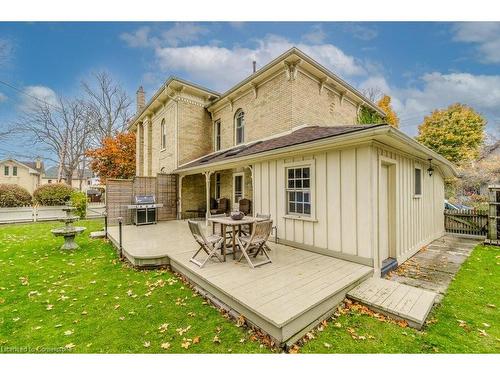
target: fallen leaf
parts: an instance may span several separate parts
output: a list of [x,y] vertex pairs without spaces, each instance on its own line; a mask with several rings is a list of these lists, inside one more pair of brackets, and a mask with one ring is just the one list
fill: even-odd
[[191,342],[187,340],[186,340],[181,343],[181,347],[185,349],[188,349],[191,344]]
[[158,329],[161,333],[162,333],[166,332],[169,326],[169,324],[168,323],[164,323],[160,325]]
[[66,349],[71,349],[75,347],[75,344],[71,343],[67,344],[65,346]]
[[171,344],[168,342],[164,342],[166,343],[162,343],[161,346],[162,349],[167,350],[171,347]]
[[488,335],[485,330],[479,329],[477,330],[481,333],[479,335],[484,337],[488,336]]
[[195,336],[197,337],[194,337],[192,341],[194,343],[192,344],[197,344],[199,343],[201,338],[200,336]]
[[324,344],[323,342],[324,347],[329,348],[331,347],[331,344],[325,342]]
[[150,341],[147,341],[143,343],[143,345],[145,348],[149,348],[151,344]]
[[216,334],[213,338],[212,342],[219,344],[221,343],[221,340],[220,339]]
[[492,308],[496,308],[496,305],[490,303],[486,305],[487,307]]
[[67,336],[71,335],[75,332],[72,330],[68,330],[64,332],[64,335]]
[[487,323],[482,323],[483,326],[487,328],[489,328],[491,325]]

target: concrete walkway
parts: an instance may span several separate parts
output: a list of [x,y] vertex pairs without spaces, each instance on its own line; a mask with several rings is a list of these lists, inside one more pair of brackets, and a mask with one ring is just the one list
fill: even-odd
[[462,264],[468,257],[476,245],[480,243],[480,240],[456,237],[449,235],[445,235],[423,248],[415,255],[386,276],[386,279],[407,285],[431,291],[438,293],[436,303],[441,301],[450,283],[460,268]]
[[475,246],[481,242],[478,240],[458,237],[447,235],[442,237],[423,248],[419,252],[396,269],[388,274],[385,279],[377,278],[370,278],[349,292],[347,296],[352,299],[364,304],[372,309],[395,318],[406,320],[410,326],[419,329],[425,324],[426,319],[434,304],[441,301],[450,283]]

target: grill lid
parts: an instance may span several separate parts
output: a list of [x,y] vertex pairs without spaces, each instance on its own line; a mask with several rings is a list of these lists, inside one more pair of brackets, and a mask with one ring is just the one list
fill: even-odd
[[135,197],[135,204],[154,204],[155,202],[155,196],[153,195],[138,195],[136,196]]

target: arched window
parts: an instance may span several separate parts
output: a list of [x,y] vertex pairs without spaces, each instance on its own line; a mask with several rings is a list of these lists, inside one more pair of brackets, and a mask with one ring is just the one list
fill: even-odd
[[161,126],[161,148],[164,149],[166,148],[166,132],[165,119],[162,119]]
[[245,117],[244,111],[240,109],[236,112],[235,117],[235,144],[239,144],[244,142],[244,132],[245,122],[244,115]]

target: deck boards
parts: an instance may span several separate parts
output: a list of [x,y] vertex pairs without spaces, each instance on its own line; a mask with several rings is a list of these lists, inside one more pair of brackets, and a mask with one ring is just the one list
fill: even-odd
[[[245,260],[238,263],[229,254],[226,262],[209,261],[205,267],[201,269],[188,260],[197,248],[185,221],[170,221],[148,226],[124,226],[122,244],[125,256],[134,264],[147,265],[149,261],[153,265],[173,263],[176,269],[214,295],[219,297],[231,308],[246,316],[252,316],[265,327],[269,327],[279,341],[286,341],[311,326],[326,314],[333,313],[332,309],[344,298],[347,291],[372,275],[374,269],[363,265],[275,243],[270,243],[272,263],[255,269],[248,267]],[[112,227],[107,231],[114,244],[118,245],[118,227]]]
[[393,281],[372,277],[353,289],[348,293],[348,297],[358,301],[381,312],[390,314],[398,318],[406,320],[410,325],[419,329],[423,326],[425,320],[433,305],[437,294],[433,292],[402,284]]

